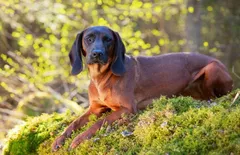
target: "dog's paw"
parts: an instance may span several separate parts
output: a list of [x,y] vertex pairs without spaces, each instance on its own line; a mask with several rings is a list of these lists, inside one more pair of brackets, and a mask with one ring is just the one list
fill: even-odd
[[75,148],[86,139],[89,139],[85,136],[84,132],[83,134],[79,134],[78,136],[74,138],[69,148],[69,150],[71,150]]
[[56,139],[52,145],[52,151],[54,152],[58,150],[63,144],[65,140],[66,137],[62,135],[60,136]]

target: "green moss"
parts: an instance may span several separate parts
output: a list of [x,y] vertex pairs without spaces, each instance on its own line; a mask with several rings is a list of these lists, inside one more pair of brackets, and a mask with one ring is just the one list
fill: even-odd
[[4,148],[4,154],[8,155],[12,155],[35,154],[37,149],[42,142],[49,138],[53,135],[55,135],[57,130],[62,130],[77,116],[73,116],[68,112],[64,114],[57,114],[55,113],[51,115],[45,114],[41,115],[40,117],[28,118],[28,119],[25,124],[18,126],[17,126],[8,134],[7,143],[5,147]]
[[[168,153],[173,154],[228,154],[232,153],[240,155],[240,99],[236,100],[234,104],[232,104],[233,99],[240,90],[238,89],[225,96],[210,102],[200,101],[194,100],[189,97],[179,97],[168,99],[165,97],[155,100],[153,106],[133,116],[129,116],[120,120],[115,122],[111,127],[104,127],[91,139],[86,141],[74,150],[68,151],[68,147],[75,136],[85,130],[95,122],[96,118],[92,117],[90,123],[86,126],[72,135],[72,137],[66,140],[65,145],[57,152],[51,152],[51,146],[54,140],[76,116],[71,116],[70,113],[62,114],[44,115],[31,119],[24,125],[19,128],[19,131],[9,135],[8,141],[4,149],[4,154],[66,154],[114,154],[164,154]],[[134,134],[124,138],[121,133],[126,130]],[[130,119],[130,122],[125,121]]]

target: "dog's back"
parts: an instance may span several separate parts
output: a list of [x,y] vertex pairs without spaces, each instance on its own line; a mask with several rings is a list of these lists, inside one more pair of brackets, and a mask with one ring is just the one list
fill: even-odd
[[[175,95],[186,95],[182,92],[191,84],[192,84],[197,75],[204,67],[213,62],[218,63],[218,66],[223,68],[226,72],[225,66],[221,62],[214,58],[204,55],[196,53],[173,53],[169,54],[166,54],[158,56],[150,57],[143,57],[141,56],[136,58],[137,66],[142,69],[138,71],[139,76],[135,90],[137,99],[140,101],[149,98],[156,98],[162,95],[170,96]],[[198,93],[192,93],[196,95],[189,95],[201,99],[206,99],[210,97],[202,94],[204,90],[203,86],[199,92],[197,87],[203,84],[201,83],[193,89]],[[220,75],[225,76],[224,73]]]

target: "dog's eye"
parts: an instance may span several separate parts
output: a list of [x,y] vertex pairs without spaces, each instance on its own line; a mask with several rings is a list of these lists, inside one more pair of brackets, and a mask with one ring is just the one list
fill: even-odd
[[104,37],[103,40],[107,42],[110,42],[112,39],[109,37]]
[[85,39],[87,43],[91,43],[94,42],[95,37],[92,35],[88,35]]
[[90,38],[87,38],[87,40],[89,43],[93,42],[93,38],[92,37],[88,37]]

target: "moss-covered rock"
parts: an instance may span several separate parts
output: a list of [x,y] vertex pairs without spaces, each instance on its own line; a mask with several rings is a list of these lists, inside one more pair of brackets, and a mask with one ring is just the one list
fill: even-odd
[[[51,145],[55,139],[73,119],[77,118],[68,112],[63,114],[44,115],[30,119],[23,125],[17,127],[9,133],[7,141],[4,150],[4,154],[12,154],[16,155],[31,154],[115,154],[201,154],[240,154],[240,97],[233,102],[235,96],[240,90],[238,89],[227,95],[215,100],[209,102],[193,100],[191,97],[178,97],[169,99],[162,97],[154,102],[152,106],[136,115],[128,116],[114,123],[111,127],[104,127],[91,139],[86,141],[73,150],[68,151],[68,147],[75,136],[87,128],[96,121],[96,117],[92,117],[90,123],[80,130],[73,134],[71,138],[67,139],[64,145],[58,152],[51,152]],[[131,136],[123,136],[124,133]]]

